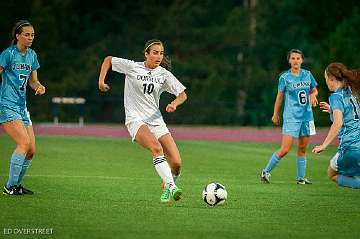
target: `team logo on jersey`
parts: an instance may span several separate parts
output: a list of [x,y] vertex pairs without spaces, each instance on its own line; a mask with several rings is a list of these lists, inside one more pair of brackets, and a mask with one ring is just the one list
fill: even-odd
[[31,65],[24,63],[14,63],[12,66],[12,70],[22,70],[31,71],[32,67],[31,69]]
[[311,85],[309,84],[311,83],[307,82],[302,81],[302,82],[293,83],[292,86],[293,89],[308,87]]
[[163,84],[164,82],[164,77],[155,77],[147,75],[137,75],[137,80],[145,82],[150,82],[154,83]]

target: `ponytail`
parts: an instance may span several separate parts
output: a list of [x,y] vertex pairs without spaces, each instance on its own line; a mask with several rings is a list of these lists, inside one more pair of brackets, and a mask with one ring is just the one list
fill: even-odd
[[330,74],[335,77],[336,80],[344,82],[344,86],[350,86],[353,93],[360,101],[360,70],[353,69],[349,70],[344,64],[340,63],[331,63],[325,70],[326,74]]
[[360,71],[358,70],[346,70],[342,72],[344,73],[343,74],[349,86],[350,84],[351,88],[351,89],[353,93],[357,98],[359,101],[360,99]]
[[161,63],[160,62],[160,66],[161,66],[167,70],[170,71],[172,70],[172,66],[170,57],[166,55],[165,54]]

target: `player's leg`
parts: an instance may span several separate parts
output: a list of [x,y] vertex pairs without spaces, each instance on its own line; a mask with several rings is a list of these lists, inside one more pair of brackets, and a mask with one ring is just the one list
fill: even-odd
[[4,188],[4,193],[9,194],[20,194],[17,189],[17,185],[22,168],[25,158],[26,154],[29,150],[30,140],[28,136],[27,132],[22,120],[16,120],[2,123],[3,130],[16,142],[16,148],[11,157],[10,164],[9,174],[9,178]]
[[[163,150],[161,145],[154,135],[150,130],[146,124],[142,124],[137,131],[135,138],[136,142],[142,146],[150,150],[152,154],[153,158],[153,162],[155,169],[160,177],[165,181],[166,185],[166,189],[173,190],[176,186],[173,180],[170,167],[165,158]],[[169,201],[169,196],[164,194],[168,193],[164,191],[160,199],[163,203]]]
[[[159,141],[161,144],[167,161],[170,165],[174,182],[175,184],[175,181],[180,172],[181,163],[181,159],[179,153],[179,152],[173,139],[166,125],[159,125],[155,126],[151,126],[149,127],[151,131]],[[168,188],[170,189],[172,198],[176,201],[179,200],[182,193],[181,189],[180,189],[176,186],[172,187],[174,188]],[[166,195],[168,187],[164,186],[166,187],[163,187],[163,195]]]
[[298,143],[297,158],[296,157],[297,171],[297,179],[296,177],[297,184],[303,185],[312,183],[309,180],[305,178],[307,160],[305,154],[306,156],[306,150],[310,140],[310,136],[316,134],[315,126],[313,121],[305,121],[301,123],[301,124]]
[[338,174],[332,177],[333,182],[334,179],[339,186],[349,187],[351,188],[360,189],[360,179],[355,176],[360,176],[360,154],[359,150],[348,150],[344,152],[339,152],[335,155],[331,161],[329,166],[330,170],[328,170],[328,175],[334,171]]
[[270,173],[276,166],[279,162],[291,149],[293,141],[293,137],[298,137],[301,124],[295,122],[295,123],[284,122],[282,130],[283,138],[282,136],[281,148],[277,151],[273,153],[266,166],[262,171],[260,177],[262,182],[267,183],[269,183]]
[[159,138],[159,142],[160,142],[164,151],[165,156],[170,166],[172,173],[174,181],[175,183],[177,178],[180,174],[181,168],[181,159],[179,151],[175,142],[173,138],[170,133],[167,133]]
[[28,153],[27,151],[25,158],[20,175],[19,174],[18,187],[19,191],[23,194],[30,194],[30,195],[34,194],[32,190],[23,187],[21,183],[22,183],[22,180],[31,164],[31,163],[36,151],[36,148],[35,137],[32,125],[28,125],[26,128],[27,133],[30,140]]
[[335,171],[330,165],[327,170],[327,175],[331,181],[336,182],[337,175],[337,171]]
[[303,184],[301,185],[307,184],[311,184],[311,182],[309,180],[305,178],[306,172],[307,159],[306,158],[306,150],[310,140],[310,136],[300,136],[298,139],[298,145],[296,162],[297,168],[297,174],[296,181],[297,179],[297,184]]
[[[179,151],[175,143],[175,142],[170,133],[167,133],[159,138],[159,140],[163,148],[166,157],[170,165],[174,182],[176,182],[176,180],[180,174],[181,164],[181,159]],[[171,189],[171,194],[174,200],[176,201],[180,199],[181,198],[182,190],[177,187],[175,187],[172,191]]]
[[279,150],[273,153],[268,162],[266,166],[262,171],[260,177],[262,182],[267,183],[269,183],[270,173],[276,166],[279,162],[291,149],[293,141],[293,136],[284,134],[282,138],[282,141],[281,146]]

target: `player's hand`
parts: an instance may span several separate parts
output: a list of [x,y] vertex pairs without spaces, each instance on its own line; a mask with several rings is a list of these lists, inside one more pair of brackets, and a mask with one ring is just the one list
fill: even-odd
[[99,83],[99,90],[103,92],[107,92],[110,88],[107,84],[103,83]]
[[166,111],[169,113],[174,112],[176,109],[176,105],[171,103],[172,104],[168,104],[166,108]]
[[46,89],[44,86],[40,84],[35,90],[35,95],[43,95],[45,93]]
[[311,151],[315,154],[320,154],[324,149],[325,151],[325,147],[322,145],[318,145],[320,146],[315,146],[313,150]]
[[310,102],[312,107],[316,107],[318,105],[318,101],[316,95],[312,94],[310,94]]
[[319,105],[321,110],[324,112],[330,113],[330,105],[326,102],[320,102]]
[[272,121],[274,125],[280,125],[280,119],[279,115],[273,115],[272,117]]

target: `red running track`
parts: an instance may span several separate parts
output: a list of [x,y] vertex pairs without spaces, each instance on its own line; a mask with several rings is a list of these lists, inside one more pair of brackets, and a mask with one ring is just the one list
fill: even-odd
[[[259,128],[237,127],[232,128],[224,127],[203,127],[195,126],[197,127],[172,126],[168,126],[175,140],[196,140],[219,141],[235,142],[237,141],[260,142],[264,142],[281,143],[281,127],[268,128],[264,129]],[[75,125],[61,125],[55,126],[51,124],[41,124],[37,125],[34,125],[34,130],[36,135],[52,135],[75,136],[105,137],[122,138],[130,138],[126,128],[122,125],[117,126],[101,125],[86,125],[83,127],[79,127]],[[318,130],[317,135],[311,137],[311,143],[316,144],[320,144],[326,136],[328,130]],[[0,134],[4,132],[0,128]],[[336,145],[338,142],[334,142]]]

